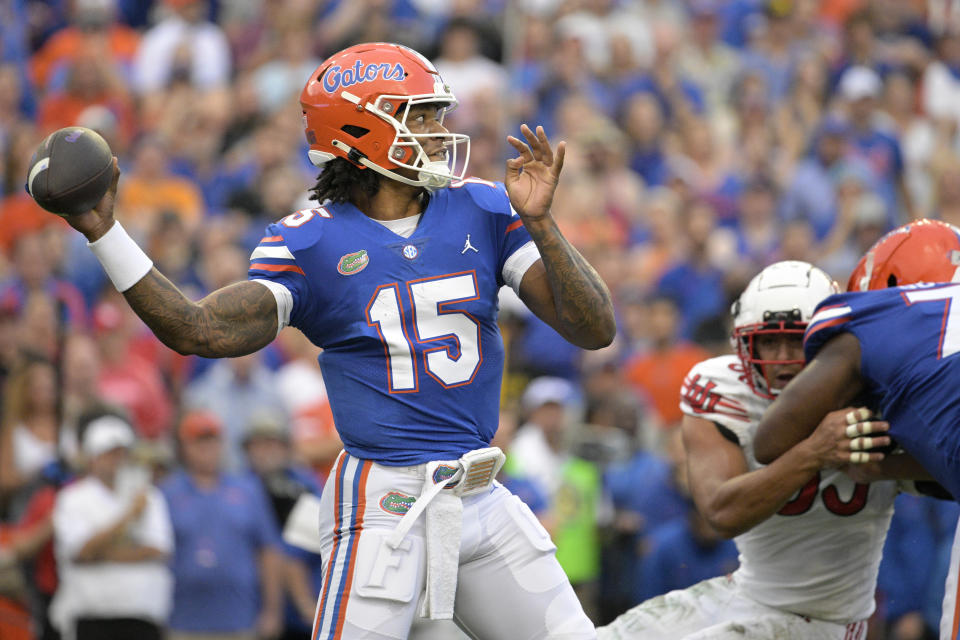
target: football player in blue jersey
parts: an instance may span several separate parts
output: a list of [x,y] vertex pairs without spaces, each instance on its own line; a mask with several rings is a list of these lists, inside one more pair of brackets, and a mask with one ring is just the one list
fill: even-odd
[[[919,220],[891,231],[869,249],[851,276],[847,293],[832,296],[820,303],[805,332],[804,347],[808,365],[781,393],[762,418],[754,442],[756,459],[768,464],[811,433],[825,413],[846,405],[864,405],[848,415],[851,464],[870,462],[869,468],[855,473],[858,477],[932,479],[928,486],[943,497],[960,497],[960,356],[960,304],[953,306],[960,293],[960,229],[938,220]],[[955,601],[960,549],[955,539],[941,626],[941,638],[956,639],[960,618]],[[871,462],[875,422],[866,419],[871,412],[882,416],[890,435],[906,453]]]
[[555,558],[553,543],[527,507],[493,480],[504,456],[489,444],[497,426],[504,351],[496,320],[498,289],[510,285],[534,313],[576,346],[594,350],[611,343],[616,329],[609,291],[593,268],[562,236],[549,211],[563,162],[564,142],[552,147],[542,128],[521,127],[522,139],[507,137],[518,155],[507,161],[504,184],[466,178],[469,137],[448,132],[442,119],[457,101],[430,61],[407,47],[377,42],[349,47],[326,60],[310,77],[300,97],[310,159],[324,169],[313,191],[319,205],[294,213],[271,225],[251,257],[249,280],[221,289],[194,303],[158,272],[112,216],[116,184],[94,210],[67,220],[86,237],[116,287],[161,341],[180,353],[223,358],[251,353],[270,343],[284,326],[291,324],[324,349],[320,361],[336,425],[344,446],[322,494],[320,520],[325,571],[312,638],[405,638],[415,615],[454,620],[472,636],[493,639],[538,638],[593,638],[596,634]]

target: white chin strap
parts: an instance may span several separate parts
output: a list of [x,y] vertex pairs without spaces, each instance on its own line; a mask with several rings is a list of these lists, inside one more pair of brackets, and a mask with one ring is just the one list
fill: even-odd
[[419,181],[426,183],[422,185],[430,191],[446,187],[451,183],[453,177],[442,175],[450,170],[445,160],[437,160],[424,163],[423,167],[418,174]]
[[[386,177],[403,183],[412,186],[424,188],[431,192],[449,185],[452,181],[452,177],[445,176],[429,171],[429,166],[422,170],[418,174],[418,179],[414,180],[382,167],[376,164],[363,156],[358,161],[366,167]],[[428,165],[439,165],[443,170],[448,168],[446,162],[432,162]]]

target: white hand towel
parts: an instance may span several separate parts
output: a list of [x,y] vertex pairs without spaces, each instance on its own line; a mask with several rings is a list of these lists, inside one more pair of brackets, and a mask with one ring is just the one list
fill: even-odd
[[[460,547],[463,508],[461,498],[444,490],[432,500],[426,509],[426,543],[427,569],[425,593],[421,603],[420,616],[436,620],[443,619],[452,619],[456,592]],[[432,478],[432,472],[426,476]]]

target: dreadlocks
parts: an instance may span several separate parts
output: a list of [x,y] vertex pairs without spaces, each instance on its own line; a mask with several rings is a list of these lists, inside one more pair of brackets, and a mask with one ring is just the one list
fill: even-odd
[[311,197],[321,203],[329,200],[334,203],[341,203],[354,200],[357,195],[367,199],[372,199],[379,191],[381,177],[374,171],[361,169],[344,158],[336,158],[326,164],[311,191]]

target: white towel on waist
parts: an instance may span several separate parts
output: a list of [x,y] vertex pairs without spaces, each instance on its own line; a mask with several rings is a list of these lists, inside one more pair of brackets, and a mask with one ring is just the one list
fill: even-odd
[[[426,516],[425,528],[427,567],[425,592],[420,607],[420,616],[432,619],[452,619],[456,592],[462,521],[462,499],[447,490],[439,493],[430,501],[425,510]],[[424,490],[433,485],[434,472],[439,465],[450,463],[438,462],[430,462],[426,469]]]

